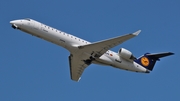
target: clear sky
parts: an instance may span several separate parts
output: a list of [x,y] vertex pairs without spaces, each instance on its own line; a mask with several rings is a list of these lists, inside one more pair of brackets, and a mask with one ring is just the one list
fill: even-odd
[[[180,61],[179,47],[180,29],[180,0],[98,0],[51,0],[3,0],[0,4],[0,87],[0,101],[78,101],[84,101],[180,101]],[[92,42],[98,41],[113,37],[119,36],[125,34],[134,32],[140,29],[143,31],[138,36],[112,49],[112,50],[117,52],[121,47],[128,49],[137,57],[147,52],[153,53],[170,51],[175,53],[175,55],[164,58],[159,62],[158,61],[153,71],[149,74],[145,74],[130,72],[110,67],[95,65],[90,65],[83,74],[80,82],[75,82],[70,79],[69,65],[68,60],[69,52],[61,47],[53,44],[20,31],[12,29],[9,21],[23,18],[31,18],[58,29],[68,33]]]

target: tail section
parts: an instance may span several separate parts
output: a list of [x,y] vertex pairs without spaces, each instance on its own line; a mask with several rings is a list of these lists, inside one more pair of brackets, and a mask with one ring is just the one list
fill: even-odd
[[160,61],[160,58],[164,57],[175,54],[170,52],[167,52],[163,53],[155,53],[153,54],[147,53],[142,56],[136,60],[134,61],[141,65],[147,69],[152,71],[156,62],[156,61]]

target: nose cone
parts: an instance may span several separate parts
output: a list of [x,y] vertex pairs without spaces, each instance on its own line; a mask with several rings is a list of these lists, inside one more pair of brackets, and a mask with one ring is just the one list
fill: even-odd
[[15,20],[11,21],[10,20],[10,24],[14,24],[15,22]]
[[21,21],[19,20],[14,20],[9,22],[11,23],[9,24],[16,24],[17,25],[21,23]]
[[21,25],[22,21],[21,23],[21,20],[14,20],[9,22],[11,23],[9,24],[12,24],[12,27],[15,29],[19,29]]

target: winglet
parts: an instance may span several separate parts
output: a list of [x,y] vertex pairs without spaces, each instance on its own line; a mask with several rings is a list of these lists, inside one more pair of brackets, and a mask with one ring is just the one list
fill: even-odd
[[134,31],[133,35],[137,36],[141,31],[142,30],[139,30],[135,32]]
[[77,82],[79,82],[81,78],[82,77],[80,77]]

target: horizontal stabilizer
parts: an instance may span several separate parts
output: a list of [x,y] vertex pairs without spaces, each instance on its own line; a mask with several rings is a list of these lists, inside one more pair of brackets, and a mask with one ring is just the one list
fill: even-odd
[[165,52],[163,53],[159,53],[147,54],[145,55],[153,58],[157,58],[155,59],[160,60],[158,59],[164,57],[175,54],[171,52]]

